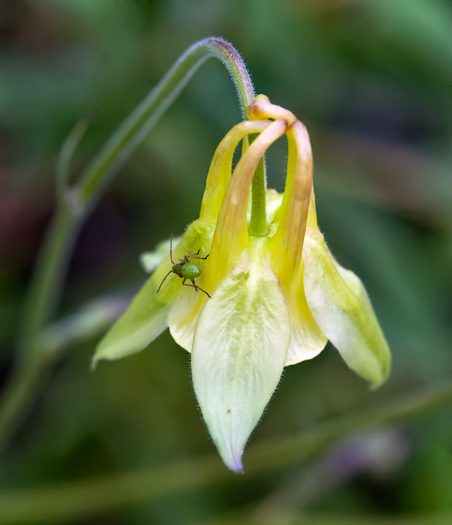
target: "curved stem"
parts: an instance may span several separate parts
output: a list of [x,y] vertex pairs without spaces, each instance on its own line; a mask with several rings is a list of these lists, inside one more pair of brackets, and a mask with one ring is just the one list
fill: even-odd
[[236,86],[243,113],[254,98],[254,90],[245,66],[238,53],[231,44],[219,38],[212,37],[197,42],[184,53],[154,89],[120,126],[81,176],[78,184],[72,189],[66,187],[68,163],[81,132],[77,131],[70,139],[67,151],[60,158],[58,181],[58,205],[55,218],[47,234],[43,249],[40,254],[27,299],[19,344],[20,349],[17,365],[3,394],[0,406],[0,444],[4,443],[20,419],[30,395],[39,383],[39,378],[46,363],[38,342],[41,331],[52,317],[59,300],[69,258],[80,226],[115,174],[181,91],[198,67],[209,57],[219,58],[228,70]]
[[201,64],[210,57],[217,57],[228,70],[236,87],[243,114],[254,99],[254,89],[245,65],[240,56],[233,46],[221,38],[210,37],[200,41],[191,46],[177,61],[157,85],[122,124],[109,140],[82,175],[79,187],[79,199],[83,206],[90,207],[95,203],[102,191],[116,171],[123,165],[133,151],[177,97]]
[[32,353],[35,358],[39,352],[37,343],[42,329],[52,317],[55,311],[64,279],[69,258],[72,251],[81,222],[82,217],[65,204],[60,201],[56,213],[48,231],[38,259],[32,281],[28,291],[28,295],[25,307],[21,333],[19,341],[20,359],[28,359]]
[[70,254],[78,231],[79,219],[65,204],[61,204],[50,227],[38,260],[25,308],[23,325],[18,343],[18,351],[16,357],[16,363],[6,388],[0,400],[0,450],[6,444],[20,421],[28,406],[33,393],[41,383],[43,373],[51,361],[48,355],[43,352],[40,343],[40,334],[55,309],[59,290],[62,284]]
[[[221,482],[236,480],[235,476],[226,470],[217,457],[209,456],[158,467],[149,467],[114,476],[93,478],[86,480],[33,489],[11,491],[0,494],[1,520],[10,523],[31,523],[36,521],[71,520],[88,516],[130,504],[144,501],[148,504],[163,497]],[[275,440],[250,448],[247,453],[247,467],[246,474],[248,478],[313,458],[351,433],[372,427],[400,422],[444,407],[452,403],[452,383],[419,393],[385,406],[378,406],[318,426],[307,433],[280,440]]]
[[65,141],[60,151],[58,158],[56,169],[56,181],[57,197],[60,203],[65,203],[68,196],[69,185],[70,163],[78,145],[87,129],[90,119],[84,117],[75,126]]
[[21,422],[22,417],[24,413],[29,407],[33,398],[33,394],[39,387],[42,381],[46,363],[44,359],[34,357],[27,361],[22,360],[17,364],[9,383],[0,408],[0,450],[4,447],[11,437],[16,428]]
[[[191,46],[177,61],[158,84],[124,122],[112,136],[82,175],[79,190],[79,199],[81,206],[89,208],[93,206],[110,180],[181,92],[199,66],[209,57],[217,57],[228,70],[235,85],[244,117],[248,107],[254,100],[255,94],[251,79],[244,63],[236,49],[228,42],[220,38],[212,37],[200,41]],[[267,230],[266,217],[266,182],[265,163],[263,158],[256,170],[252,186],[252,199],[250,229],[251,235],[265,235]]]

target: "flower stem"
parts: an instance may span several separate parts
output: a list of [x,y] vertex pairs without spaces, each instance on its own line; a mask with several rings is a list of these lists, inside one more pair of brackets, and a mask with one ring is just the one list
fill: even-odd
[[121,125],[94,159],[81,176],[79,187],[79,198],[81,203],[87,207],[94,205],[100,195],[113,176],[177,97],[198,68],[210,57],[217,57],[228,70],[236,87],[243,114],[254,99],[254,89],[245,65],[234,47],[223,39],[212,37],[200,41],[191,46],[176,62],[158,84]]
[[[142,501],[148,504],[161,498],[218,483],[232,481],[238,479],[226,470],[217,457],[210,456],[167,465],[142,468],[122,474],[95,478],[40,488],[14,490],[0,494],[1,521],[13,523],[49,522],[55,520],[71,521]],[[378,406],[319,425],[306,433],[283,439],[272,440],[258,446],[251,446],[247,454],[247,479],[311,459],[351,434],[372,427],[397,423],[443,408],[452,403],[452,384],[446,384],[427,391],[418,393],[384,406]]]
[[58,192],[58,204],[54,220],[47,234],[44,246],[39,257],[26,302],[16,367],[4,392],[0,406],[0,446],[14,430],[20,420],[29,398],[40,382],[39,378],[48,364],[42,348],[38,343],[42,330],[52,318],[58,304],[69,259],[80,227],[116,173],[175,99],[200,65],[211,56],[220,59],[228,70],[236,86],[243,114],[254,99],[254,92],[251,81],[244,64],[235,48],[223,39],[212,37],[196,42],[182,55],[158,84],[121,125],[82,174],[73,188],[67,188],[68,163],[83,130],[83,126],[72,133],[62,156],[57,180]]
[[40,351],[37,343],[41,331],[51,318],[56,309],[68,262],[82,218],[65,204],[60,204],[48,231],[35,268],[35,272],[28,293],[25,309],[19,346],[21,353],[21,358],[28,359],[32,353],[35,357]]
[[20,333],[16,358],[16,363],[0,403],[0,450],[7,443],[29,405],[31,398],[41,383],[43,373],[53,359],[46,354],[39,343],[41,332],[54,311],[64,277],[68,260],[77,234],[79,221],[67,206],[63,204],[59,208],[50,227],[36,266],[34,276],[28,292],[28,297],[26,302],[22,329]]
[[266,198],[266,190],[267,186],[266,184],[265,161],[263,157],[259,163],[253,177],[251,192],[251,215],[248,230],[250,235],[257,236],[265,236],[267,233]]

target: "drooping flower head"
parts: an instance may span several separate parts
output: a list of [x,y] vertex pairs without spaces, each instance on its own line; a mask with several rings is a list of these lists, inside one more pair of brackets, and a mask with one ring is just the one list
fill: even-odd
[[[380,385],[389,374],[390,353],[362,283],[356,275],[340,266],[330,253],[317,225],[312,179],[312,157],[309,137],[303,124],[289,111],[270,103],[266,97],[260,95],[247,110],[247,120],[236,125],[219,144],[209,170],[199,218],[189,226],[173,251],[176,259],[199,252],[210,257],[195,261],[201,272],[196,282],[212,297],[182,285],[178,275],[170,275],[157,295],[160,283],[172,265],[168,257],[162,262],[132,302],[129,308],[99,344],[94,360],[119,358],[142,350],[168,326],[175,341],[192,354],[192,371],[194,388],[205,422],[223,460],[232,471],[241,472],[244,447],[278,384],[284,367],[315,357],[325,346],[328,339],[336,346],[347,365],[374,386]],[[265,196],[266,227],[260,235],[250,234],[250,188],[256,168],[270,145],[284,135],[288,138],[288,157],[286,185],[283,196],[269,189]],[[232,172],[234,150],[243,141],[245,145],[241,159]],[[255,139],[248,145],[250,134]]]

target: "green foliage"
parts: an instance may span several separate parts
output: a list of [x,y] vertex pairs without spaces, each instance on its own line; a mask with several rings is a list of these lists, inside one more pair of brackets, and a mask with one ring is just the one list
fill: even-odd
[[[452,180],[450,173],[452,128],[450,23],[452,11],[448,0],[414,0],[231,2],[41,0],[16,0],[0,4],[0,226],[3,239],[0,245],[0,330],[2,378],[9,375],[21,303],[43,232],[55,203],[54,174],[59,150],[73,126],[84,115],[92,120],[71,163],[71,174],[78,174],[118,125],[193,41],[214,33],[231,41],[244,56],[258,91],[289,108],[307,125],[313,145],[319,221],[339,262],[362,277],[394,354],[392,377],[378,392],[370,394],[363,383],[351,375],[331,347],[316,360],[289,368],[254,439],[257,444],[273,438],[275,444],[315,427],[319,422],[384,403],[415,390],[451,380],[452,306]],[[156,496],[149,500],[125,480],[109,492],[110,511],[91,511],[88,484],[80,500],[61,500],[68,509],[85,508],[61,523],[73,522],[76,515],[87,523],[265,523],[262,516],[271,516],[272,523],[313,513],[312,523],[320,523],[325,512],[332,523],[399,523],[450,522],[452,421],[448,410],[428,419],[397,425],[376,460],[357,462],[355,455],[333,448],[327,461],[295,462],[275,472],[231,480],[226,473],[208,485],[196,482],[207,467],[195,459],[213,451],[195,406],[189,376],[188,358],[165,333],[149,350],[119,362],[104,364],[93,375],[88,368],[97,340],[88,329],[55,370],[47,375],[7,453],[1,456],[0,485],[6,499],[37,520],[57,503],[32,492],[43,485],[100,475],[116,475],[137,467],[157,468],[191,457],[190,470],[163,471],[167,477],[152,486]],[[130,297],[145,279],[137,257],[172,233],[179,234],[196,216],[210,160],[218,140],[241,117],[233,86],[222,67],[212,61],[204,65],[175,104],[125,166],[81,233],[71,264],[61,312],[70,316],[96,295]],[[285,176],[279,168],[284,150],[275,148],[268,156],[269,185],[282,191]],[[134,490],[134,505],[114,507],[115,496]],[[62,339],[67,332],[63,324],[48,332]],[[30,491],[14,500],[7,497],[12,489]],[[368,444],[369,437],[360,435],[357,443]],[[316,480],[307,491],[305,478]]]

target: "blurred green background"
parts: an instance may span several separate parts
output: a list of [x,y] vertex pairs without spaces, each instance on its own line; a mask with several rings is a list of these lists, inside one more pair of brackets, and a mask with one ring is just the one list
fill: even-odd
[[[249,446],[305,432],[322,421],[387,402],[412,392],[451,380],[452,364],[452,97],[452,3],[446,0],[209,0],[2,0],[0,4],[0,375],[3,385],[10,374],[22,305],[38,250],[55,206],[54,175],[58,151],[78,119],[89,115],[93,121],[72,162],[76,176],[119,124],[189,45],[206,36],[220,35],[233,43],[246,61],[258,92],[292,111],[308,126],[314,152],[316,193],[320,226],[338,260],[363,278],[393,352],[394,362],[390,381],[374,393],[344,365],[331,345],[315,360],[288,368]],[[101,364],[94,374],[88,368],[99,335],[71,346],[48,376],[0,463],[0,491],[29,489],[102,475],[114,476],[135,468],[156,468],[192,457],[195,467],[186,475],[196,477],[196,458],[215,453],[197,409],[190,378],[189,357],[165,332],[147,351],[122,361]],[[179,523],[390,523],[419,516],[419,523],[452,523],[452,412],[449,408],[415,421],[354,436],[330,449],[325,456],[248,477],[226,474],[216,483],[155,498],[143,497],[133,504],[79,514],[46,523],[170,524]],[[120,173],[82,229],[69,270],[60,315],[67,316],[95,297],[129,298],[145,279],[137,257],[171,234],[178,235],[198,214],[207,169],[218,141],[241,117],[233,86],[219,61],[207,61]],[[284,142],[273,147],[268,157],[269,186],[283,190],[286,152]]]

